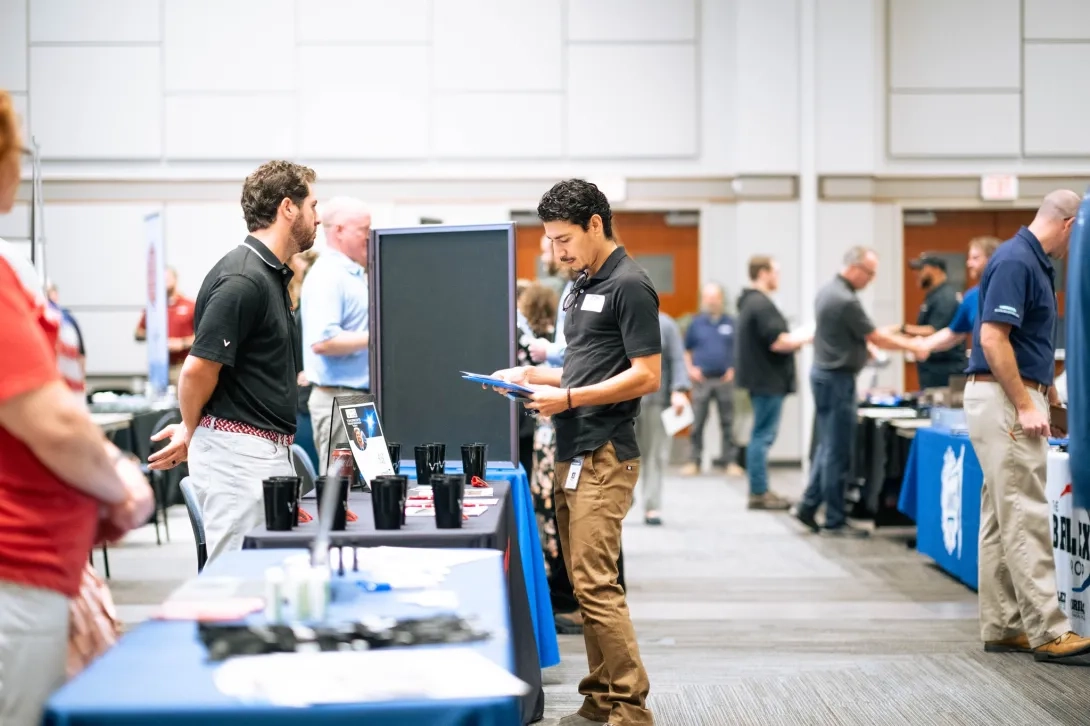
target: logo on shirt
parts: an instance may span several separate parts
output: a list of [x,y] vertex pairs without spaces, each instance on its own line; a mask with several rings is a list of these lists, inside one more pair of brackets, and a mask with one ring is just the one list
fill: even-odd
[[1017,318],[1019,317],[1018,311],[1015,307],[1007,305],[1001,305],[996,307],[993,312],[1010,316]]
[[229,341],[225,339],[223,341],[225,347],[227,347],[230,345],[230,341]]
[[957,558],[961,558],[962,536],[962,514],[961,510],[963,467],[965,448],[963,444],[959,455],[955,455],[952,447],[948,446],[944,454],[941,475],[941,508],[942,518],[941,527],[945,549],[951,556],[957,550]]

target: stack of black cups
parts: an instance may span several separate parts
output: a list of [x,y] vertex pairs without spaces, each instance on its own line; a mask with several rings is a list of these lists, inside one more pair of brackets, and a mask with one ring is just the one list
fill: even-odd
[[298,502],[300,494],[301,480],[298,476],[277,476],[263,480],[263,491],[266,527],[270,531],[288,531],[298,524],[299,509]]
[[[318,517],[320,521],[327,516],[332,516],[332,531],[345,531],[347,522],[348,498],[351,480],[348,476],[335,477],[331,476],[318,477],[315,483],[315,487],[318,505]],[[332,512],[323,511],[323,492],[327,486],[334,486],[340,488]]]
[[375,526],[376,530],[392,530],[399,529],[405,522],[405,506],[408,494],[408,476],[396,474],[376,476],[371,483],[371,497]]
[[417,485],[428,485],[432,477],[445,472],[445,444],[439,443],[430,443],[422,446],[416,446],[414,450],[417,472]]

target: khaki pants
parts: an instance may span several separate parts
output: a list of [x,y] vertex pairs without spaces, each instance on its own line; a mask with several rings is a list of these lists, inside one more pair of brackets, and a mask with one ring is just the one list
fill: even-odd
[[62,594],[42,589],[0,581],[0,724],[7,726],[39,726],[42,721],[43,706],[54,690],[64,684],[68,651],[69,601]]
[[630,507],[639,471],[639,459],[619,462],[611,442],[583,456],[582,469],[576,490],[564,488],[572,461],[557,462],[554,477],[554,498],[559,536],[565,563],[583,618],[589,673],[580,683],[578,691],[586,697],[579,712],[584,718],[621,726],[643,726],[654,722],[646,703],[650,683],[641,660],[623,589],[619,584],[617,564],[620,553],[622,521]]
[[[1045,490],[1048,445],[1045,437],[1027,437],[1018,424],[1015,408],[998,383],[973,381],[966,386],[964,404],[971,440],[984,476],[981,498],[979,546],[979,597],[981,636],[985,642],[1004,639],[1025,632],[1032,647],[1036,647],[1055,639],[1072,628],[1059,606],[1050,531],[1050,516]],[[1034,405],[1048,416],[1048,404],[1044,394],[1029,389]]]
[[[357,395],[361,392],[353,389],[341,388],[335,389],[315,386],[311,392],[308,405],[311,415],[315,447],[319,461],[319,475],[325,475],[327,467],[330,444],[330,426],[332,418],[332,409],[335,396],[346,395]],[[338,440],[347,442],[347,437],[343,432],[343,424],[339,421],[333,423],[341,431],[337,436]]]
[[661,402],[648,403],[646,399],[641,402],[640,412],[635,423],[636,438],[641,455],[642,470],[639,477],[638,486],[642,492],[645,512],[660,511],[662,504],[662,486],[669,455],[669,448],[672,443],[672,438],[668,436],[662,422],[661,415],[665,408]]

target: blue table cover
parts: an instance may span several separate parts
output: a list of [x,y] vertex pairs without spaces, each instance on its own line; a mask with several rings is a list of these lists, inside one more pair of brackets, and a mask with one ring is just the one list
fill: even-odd
[[[319,705],[304,709],[245,703],[217,691],[212,678],[216,665],[208,662],[194,622],[147,621],[123,637],[119,644],[58,692],[47,703],[45,726],[167,726],[199,724],[203,726],[299,726],[305,724],[344,726],[364,723],[370,726],[520,726],[522,721],[517,697],[502,698]],[[508,671],[513,670],[502,553],[452,567],[441,588],[457,591],[460,613],[476,617],[499,637],[470,646]],[[209,565],[202,577],[219,575],[261,578],[265,569],[303,550],[248,550],[228,553]],[[353,601],[330,605],[331,616],[358,617],[362,615],[412,615],[429,613],[425,608],[397,602],[395,592],[362,594]],[[260,612],[249,617],[256,622],[265,620]]]
[[898,509],[917,522],[917,550],[934,560],[942,569],[975,590],[978,586],[978,542],[980,522],[980,499],[983,475],[968,435],[921,427],[916,431],[903,477]]
[[[509,482],[515,516],[524,576],[534,629],[541,669],[560,664],[560,658],[548,583],[545,572],[543,554],[532,497],[527,476],[520,464],[517,468],[488,466],[485,479],[501,479]],[[401,462],[400,473],[415,479],[416,475],[415,463]],[[463,473],[462,465],[448,461],[446,473]]]
[[1079,208],[1071,235],[1067,260],[1067,283],[1065,291],[1065,366],[1069,407],[1067,416],[1069,441],[1069,462],[1075,507],[1090,508],[1090,406],[1086,405],[1090,398],[1090,335],[1087,330],[1090,325],[1090,192],[1088,192]]

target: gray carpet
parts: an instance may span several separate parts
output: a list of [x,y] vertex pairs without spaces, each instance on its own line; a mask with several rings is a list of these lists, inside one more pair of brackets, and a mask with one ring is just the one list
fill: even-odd
[[[652,686],[650,702],[659,726],[763,726],[1090,725],[1090,668],[1039,665],[1026,655],[985,655],[977,637],[976,595],[904,546],[904,533],[884,533],[865,541],[826,540],[802,531],[784,514],[745,511],[744,482],[715,475],[689,479],[673,476],[665,485],[664,527],[645,527],[637,507],[625,528],[625,551],[630,605]],[[193,545],[183,507],[171,512],[173,542],[157,548],[151,528],[143,529],[110,553],[114,590],[123,620],[138,622],[173,588],[195,572]],[[587,669],[581,636],[561,636],[562,664],[546,671],[546,726],[577,709],[581,700],[575,688]],[[802,487],[798,470],[774,470],[773,488],[795,497]]]

